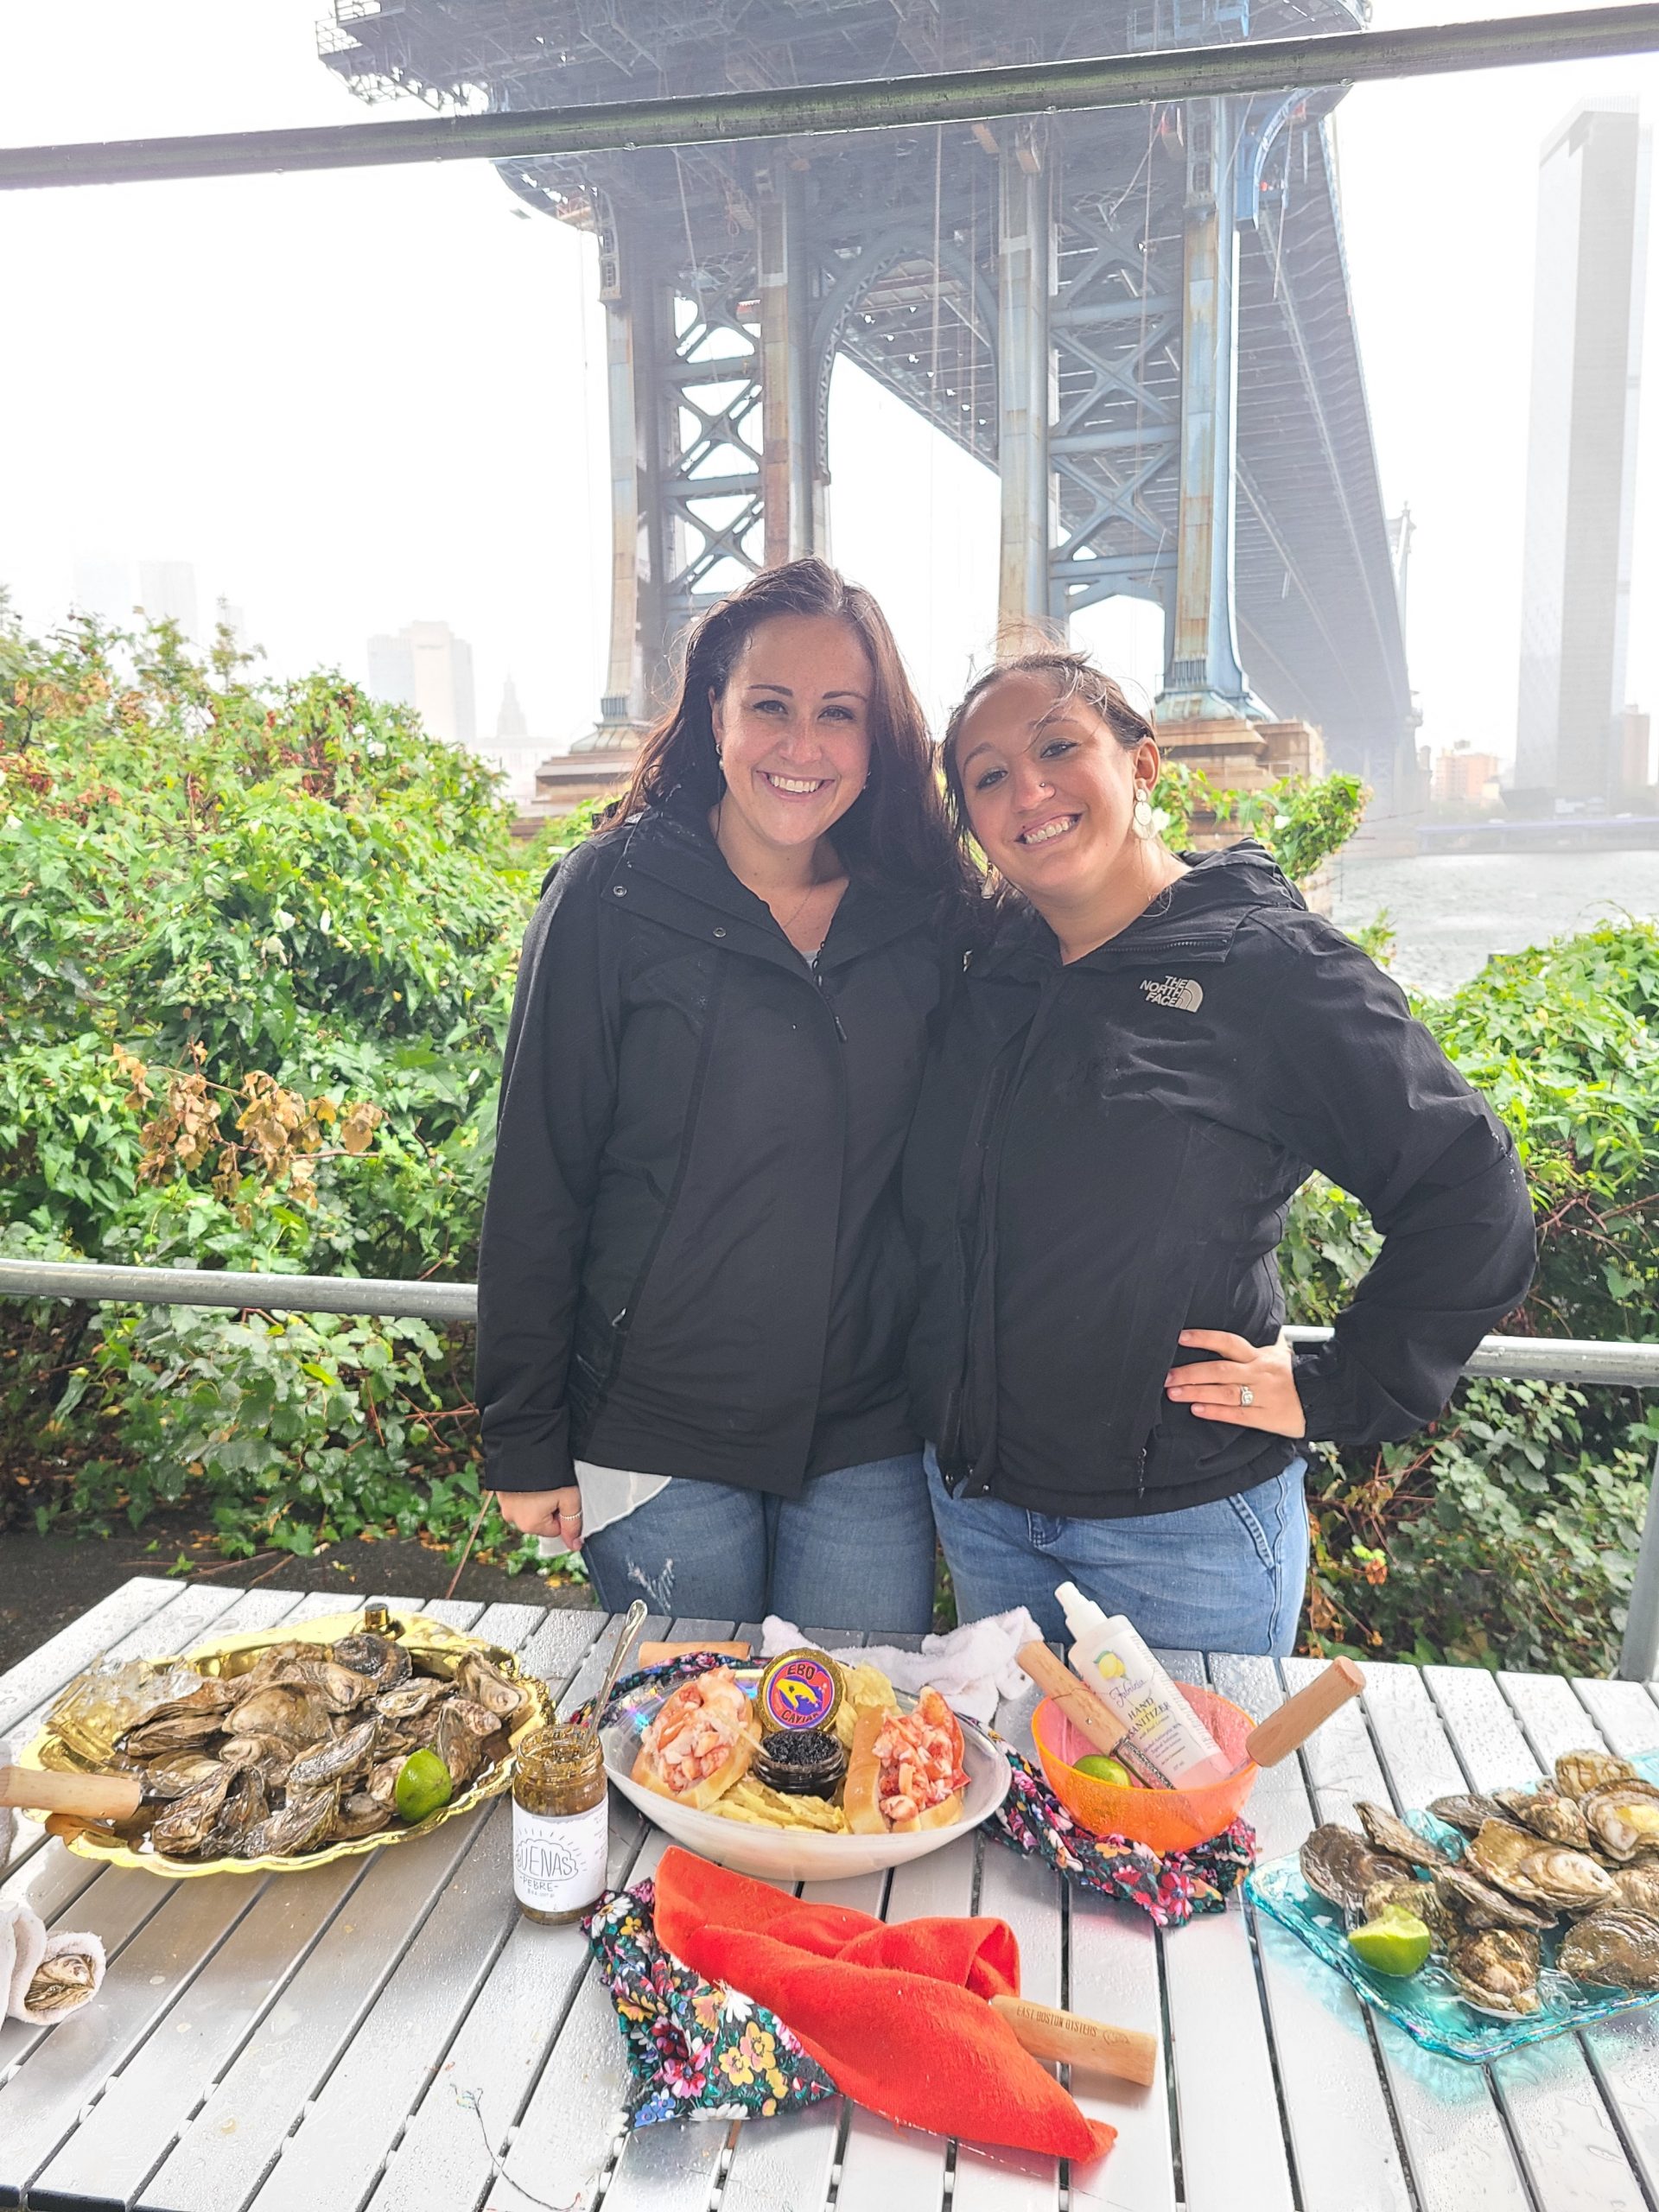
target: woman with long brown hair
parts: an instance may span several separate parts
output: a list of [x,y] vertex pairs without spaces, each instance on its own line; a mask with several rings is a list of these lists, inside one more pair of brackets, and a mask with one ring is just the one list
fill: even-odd
[[902,1373],[913,1296],[895,1180],[940,988],[941,951],[966,896],[966,874],[940,802],[924,719],[880,607],[820,560],[767,570],[702,617],[690,639],[679,697],[646,741],[626,796],[552,875],[526,936],[507,1048],[480,1268],[479,1382],[488,1481],[513,1525],[582,1552],[600,1602],[613,1611],[642,1593],[658,1611],[752,1622],[771,1610],[819,1626],[921,1631],[931,1619],[933,1527]]

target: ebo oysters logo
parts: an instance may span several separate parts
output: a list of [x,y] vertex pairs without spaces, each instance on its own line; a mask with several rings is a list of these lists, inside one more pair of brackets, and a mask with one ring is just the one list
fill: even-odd
[[1198,1011],[1203,1003],[1204,993],[1198,982],[1192,979],[1167,976],[1160,981],[1143,980],[1140,987],[1146,998],[1152,1004],[1192,1013]]

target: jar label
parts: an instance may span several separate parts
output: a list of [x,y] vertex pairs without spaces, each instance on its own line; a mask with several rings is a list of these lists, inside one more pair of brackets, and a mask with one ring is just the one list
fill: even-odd
[[608,1801],[572,1815],[541,1815],[513,1803],[513,1871],[515,1895],[519,1904],[552,1913],[571,1911],[595,1904],[605,1891],[608,1823]]

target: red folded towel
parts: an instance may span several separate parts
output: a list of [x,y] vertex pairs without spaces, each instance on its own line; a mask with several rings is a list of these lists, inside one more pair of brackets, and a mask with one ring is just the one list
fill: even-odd
[[1021,2045],[986,2000],[996,1993],[1019,1994],[1019,1948],[1009,1927],[999,1920],[934,1917],[889,1924],[842,1906],[801,1902],[762,1883],[719,1868],[674,1846],[664,1853],[656,1876],[656,1932],[664,1948],[706,1978],[724,1982],[775,2012],[846,2095],[893,2120],[952,2136],[1087,2162],[1109,2150],[1116,2131],[1085,2118],[1067,2092]]

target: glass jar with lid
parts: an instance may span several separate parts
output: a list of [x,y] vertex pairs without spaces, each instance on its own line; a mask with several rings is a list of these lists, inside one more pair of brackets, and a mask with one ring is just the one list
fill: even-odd
[[513,1785],[513,1875],[515,1895],[524,1916],[541,1924],[559,1925],[573,1922],[592,1909],[606,1890],[608,1828],[607,1782],[597,1731],[588,1727],[556,1723],[533,1732],[517,1751]]

